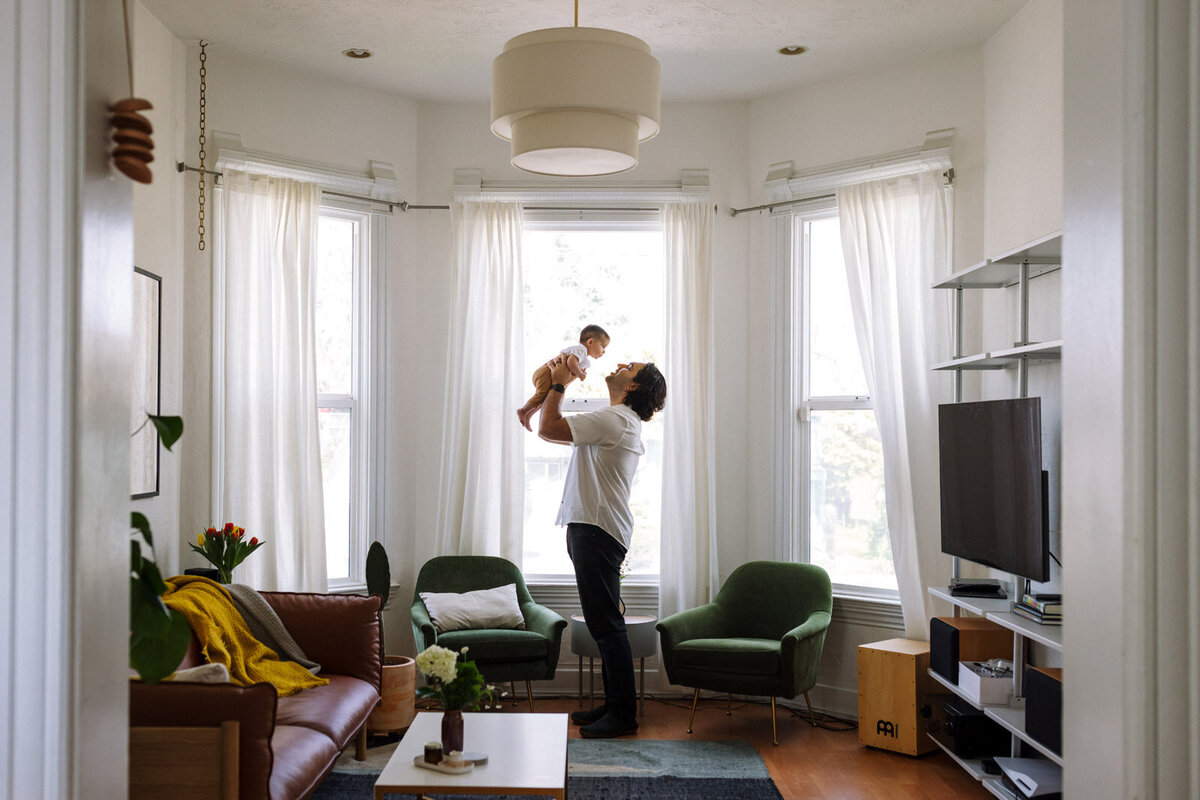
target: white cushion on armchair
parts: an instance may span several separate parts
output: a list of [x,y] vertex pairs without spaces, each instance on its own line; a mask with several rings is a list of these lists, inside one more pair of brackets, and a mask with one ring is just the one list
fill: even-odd
[[462,593],[443,593],[421,592],[420,596],[438,633],[466,629],[525,629],[524,618],[519,606],[515,582],[498,587]]

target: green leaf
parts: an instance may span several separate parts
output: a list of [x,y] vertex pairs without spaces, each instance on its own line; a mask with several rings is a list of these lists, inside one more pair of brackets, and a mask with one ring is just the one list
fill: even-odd
[[131,541],[131,573],[140,573],[142,569],[142,565],[143,561],[141,553],[141,548],[138,542],[134,541]]
[[365,567],[366,579],[368,594],[377,594],[381,596],[381,607],[386,607],[389,598],[390,588],[390,567],[386,551],[380,542],[374,541],[368,551]]
[[158,598],[166,592],[168,588],[162,578],[156,563],[148,559],[143,559],[140,568],[136,571],[138,580],[144,588],[148,596]]
[[147,543],[153,548],[153,545],[150,524],[146,516],[140,512],[134,511],[131,515],[131,527],[140,532]]
[[182,435],[184,427],[182,418],[178,416],[163,416],[148,414],[149,418],[154,425],[165,448],[169,451]]
[[191,632],[186,620],[180,613],[170,613],[165,626],[160,633],[139,633],[136,628],[132,631],[130,645],[130,663],[145,683],[155,684],[175,671],[186,653],[190,642]]

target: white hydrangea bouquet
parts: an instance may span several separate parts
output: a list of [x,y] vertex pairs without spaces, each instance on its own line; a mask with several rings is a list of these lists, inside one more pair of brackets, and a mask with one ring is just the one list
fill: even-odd
[[416,657],[416,666],[425,677],[427,685],[416,689],[416,696],[420,698],[436,697],[444,710],[472,710],[490,705],[494,702],[495,688],[487,684],[473,661],[460,660],[460,655],[464,657],[468,649],[464,647],[458,652],[436,645],[431,645]]

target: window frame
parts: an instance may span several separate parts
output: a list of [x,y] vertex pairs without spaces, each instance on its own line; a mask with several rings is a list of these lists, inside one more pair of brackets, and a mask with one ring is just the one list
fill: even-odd
[[[772,222],[776,227],[774,240],[778,270],[777,279],[785,290],[777,294],[777,315],[782,315],[777,340],[786,365],[776,396],[781,398],[788,422],[782,426],[786,435],[776,439],[782,442],[776,461],[781,467],[781,501],[777,507],[782,529],[792,532],[786,546],[791,560],[811,563],[812,543],[810,492],[812,469],[812,415],[813,411],[874,410],[874,403],[870,395],[834,395],[810,396],[811,292],[811,264],[805,238],[805,223],[838,215],[836,197],[828,196],[797,204],[786,210],[773,214]],[[899,602],[899,590],[840,583],[835,581],[832,586],[836,595]]]
[[[587,203],[571,203],[560,206],[548,204],[522,208],[524,231],[594,231],[605,232],[622,231],[663,231],[662,211],[658,206],[651,208],[645,203],[622,206],[618,203],[591,204]],[[526,582],[532,586],[550,587],[575,585],[574,573],[525,573]],[[563,399],[560,409],[563,414],[595,411],[610,406],[608,398],[572,398]],[[622,582],[625,588],[638,587],[640,591],[652,590],[656,600],[661,573],[653,575],[642,573],[626,576]]]
[[380,488],[382,451],[374,444],[383,440],[383,421],[375,409],[381,407],[382,369],[383,316],[381,304],[384,297],[382,255],[386,253],[386,226],[376,205],[322,194],[319,216],[355,221],[352,329],[354,352],[352,356],[352,394],[317,393],[316,408],[350,409],[351,419],[350,515],[347,577],[327,578],[329,592],[356,591],[365,587],[365,559],[374,531],[380,530],[379,521],[383,512]]

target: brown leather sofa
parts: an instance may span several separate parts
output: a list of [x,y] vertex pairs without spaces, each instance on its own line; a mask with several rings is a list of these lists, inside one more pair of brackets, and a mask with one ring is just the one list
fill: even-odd
[[[365,757],[365,721],[380,700],[382,652],[379,624],[380,597],[263,592],[263,596],[307,656],[321,665],[321,675],[331,683],[279,699],[273,686],[264,683],[246,687],[224,684],[166,682],[149,686],[133,681],[130,693],[130,728],[219,728],[229,720],[237,721],[236,780],[238,800],[293,800],[309,797],[332,767],[340,752],[357,736],[359,759]],[[170,757],[131,751],[131,774],[136,759],[140,770],[169,786],[170,779],[163,779],[177,766]],[[204,661],[195,637],[179,669],[199,665]],[[146,765],[144,758],[159,758],[167,763]],[[189,780],[183,773],[177,776],[182,783]]]

